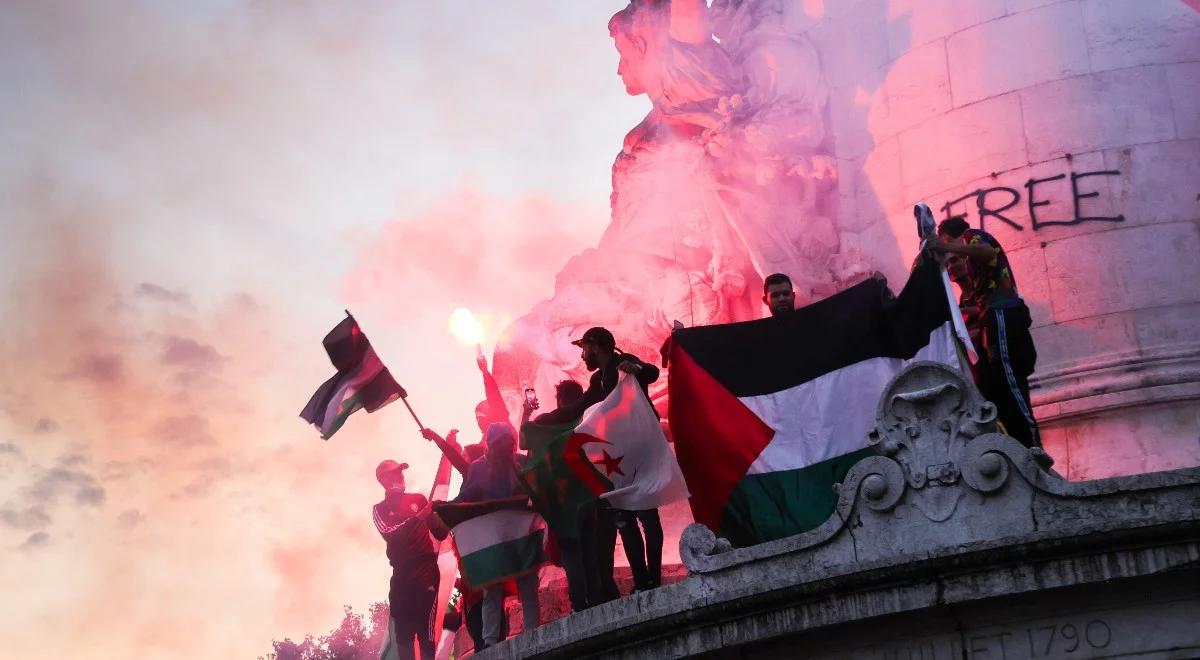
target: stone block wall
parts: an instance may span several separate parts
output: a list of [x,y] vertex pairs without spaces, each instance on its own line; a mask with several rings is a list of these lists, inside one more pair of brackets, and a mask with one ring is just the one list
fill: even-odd
[[1047,447],[1069,479],[1087,479],[1200,464],[1200,13],[1182,0],[808,0],[791,6],[818,51],[830,90],[830,141],[839,166],[839,228],[843,248],[858,248],[895,282],[901,281],[917,250],[911,207],[923,199],[941,219],[956,214],[994,234],[1006,247],[1023,297],[1031,308],[1039,354],[1033,397]]

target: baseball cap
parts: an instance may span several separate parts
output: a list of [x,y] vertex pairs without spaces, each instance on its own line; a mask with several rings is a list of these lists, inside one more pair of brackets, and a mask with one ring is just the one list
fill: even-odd
[[398,463],[392,460],[384,460],[377,465],[376,472],[377,481],[383,482],[385,476],[396,471],[403,471],[410,466],[406,463]]
[[612,333],[604,327],[592,327],[587,330],[580,339],[575,340],[570,343],[579,347],[586,343],[592,343],[602,348],[610,349],[615,348],[615,339]]

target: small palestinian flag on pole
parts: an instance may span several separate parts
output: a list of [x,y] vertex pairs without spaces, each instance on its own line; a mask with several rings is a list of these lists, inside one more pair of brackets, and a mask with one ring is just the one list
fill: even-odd
[[347,317],[325,336],[323,344],[337,373],[318,388],[299,416],[320,429],[322,439],[328,439],[342,426],[350,415],[361,408],[371,413],[399,398],[406,397],[406,392],[394,379],[378,357],[354,318],[347,313]]
[[528,423],[521,428],[531,452],[520,476],[535,505],[557,535],[578,539],[578,511],[580,506],[598,498],[605,499],[615,508],[629,510],[654,509],[688,497],[687,485],[657,417],[635,377],[622,372],[615,388],[605,399],[587,409],[579,421],[551,426]]
[[852,464],[872,453],[867,437],[880,395],[890,379],[913,360],[931,360],[959,368],[951,318],[938,264],[928,260],[914,270],[899,297],[892,299],[884,281],[873,278],[826,299],[781,316],[747,322],[675,330],[670,344],[669,419],[679,462],[692,492],[691,502],[694,518],[742,547],[805,532],[822,524],[833,511],[838,497],[832,486],[842,481]]

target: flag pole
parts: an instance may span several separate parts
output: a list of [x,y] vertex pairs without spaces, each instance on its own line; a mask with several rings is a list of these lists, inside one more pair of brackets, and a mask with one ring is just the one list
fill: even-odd
[[426,428],[417,416],[411,405],[407,401],[407,396],[401,398],[401,399],[405,406],[407,408],[414,420],[423,432]]
[[[420,430],[424,431],[426,427],[425,427],[416,414],[414,410],[407,400],[407,395],[405,392],[400,398],[418,426]],[[348,317],[353,318],[352,314],[349,310],[344,308],[344,312]],[[402,392],[403,388],[401,388]]]
[[[947,270],[944,264],[939,264],[939,270],[954,330],[970,363],[978,362],[978,358],[952,289]],[[924,250],[926,240],[936,232],[936,225],[930,208],[923,202],[919,202],[914,206],[913,211],[917,223],[920,242],[919,251]],[[970,369],[963,369],[964,373]]]

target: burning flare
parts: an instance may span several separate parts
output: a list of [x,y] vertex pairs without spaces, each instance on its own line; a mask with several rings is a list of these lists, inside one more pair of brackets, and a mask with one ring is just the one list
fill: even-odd
[[472,312],[464,307],[454,309],[449,318],[449,331],[464,345],[478,347],[483,343],[483,330]]

